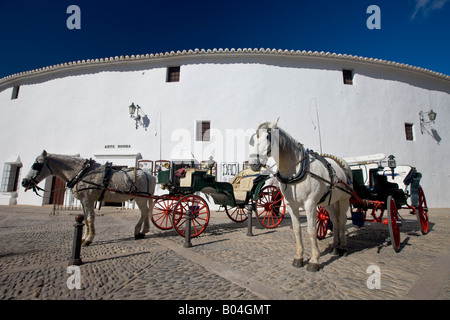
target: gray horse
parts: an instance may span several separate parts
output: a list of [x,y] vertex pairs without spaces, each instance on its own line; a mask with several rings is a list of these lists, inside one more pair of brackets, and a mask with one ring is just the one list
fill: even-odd
[[75,198],[79,199],[82,205],[87,226],[84,231],[83,246],[87,246],[92,243],[95,235],[94,221],[95,217],[94,206],[96,201],[101,200],[105,201],[118,202],[135,199],[142,215],[135,228],[135,239],[141,239],[145,237],[145,233],[149,232],[150,226],[149,222],[152,217],[153,198],[156,182],[156,177],[139,169],[115,170],[94,162],[96,161],[66,155],[48,154],[45,150],[37,158],[30,171],[21,183],[25,190],[33,189],[36,193],[41,189],[37,186],[41,181],[50,176],[56,176],[66,182],[68,187],[72,188]]

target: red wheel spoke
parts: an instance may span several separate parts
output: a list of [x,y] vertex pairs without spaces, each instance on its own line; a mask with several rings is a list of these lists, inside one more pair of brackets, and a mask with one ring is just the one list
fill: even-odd
[[182,236],[184,236],[188,223],[187,225],[186,215],[188,211],[191,211],[192,216],[191,225],[192,230],[191,237],[195,237],[201,234],[205,229],[209,221],[209,208],[205,200],[199,196],[193,195],[189,195],[184,197],[175,205],[174,214],[175,230]]

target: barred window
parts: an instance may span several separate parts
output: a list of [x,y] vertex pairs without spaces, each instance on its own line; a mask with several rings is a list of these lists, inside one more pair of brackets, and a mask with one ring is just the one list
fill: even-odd
[[413,124],[411,123],[405,123],[405,128],[406,140],[409,141],[414,141]]
[[171,67],[168,67],[167,72],[167,78],[166,82],[179,82],[180,80],[180,66],[175,66]]
[[344,84],[351,85],[353,84],[353,71],[351,70],[345,70],[344,68],[343,73],[343,80]]
[[22,166],[21,164],[17,164],[5,163],[1,182],[1,186],[0,191],[3,192],[12,192],[17,191],[18,187],[19,180],[20,174],[20,170]]
[[210,141],[210,121],[197,121],[196,130],[196,141]]
[[11,100],[13,100],[18,98],[20,86],[14,86],[13,89],[12,93]]

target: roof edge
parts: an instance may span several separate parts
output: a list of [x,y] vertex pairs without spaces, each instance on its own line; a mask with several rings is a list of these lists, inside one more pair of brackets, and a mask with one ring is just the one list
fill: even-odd
[[397,68],[401,70],[410,71],[433,77],[441,80],[450,81],[450,76],[424,68],[414,66],[402,63],[394,62],[386,60],[345,54],[340,54],[321,51],[290,50],[257,48],[253,49],[249,48],[240,49],[223,49],[200,49],[177,51],[172,51],[163,53],[119,56],[96,59],[89,59],[63,63],[14,74],[4,77],[0,79],[0,88],[14,84],[24,79],[40,75],[49,74],[63,70],[71,70],[90,66],[107,65],[118,63],[125,63],[142,62],[148,60],[195,55],[222,55],[224,54],[229,55],[262,54],[307,57],[332,59],[371,64],[389,67]]

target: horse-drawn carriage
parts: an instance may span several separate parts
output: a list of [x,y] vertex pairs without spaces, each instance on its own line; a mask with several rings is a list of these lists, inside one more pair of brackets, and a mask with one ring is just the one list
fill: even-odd
[[[411,214],[416,215],[419,227],[423,235],[429,231],[428,209],[424,192],[420,185],[421,173],[411,166],[401,166],[397,167],[394,156],[388,156],[387,167],[384,165],[385,155],[379,154],[377,155],[365,156],[345,159],[351,166],[353,178],[353,189],[350,203],[351,219],[354,225],[361,227],[367,222],[382,223],[388,225],[392,245],[395,251],[400,251],[400,227],[403,220],[399,214],[399,209],[409,209]],[[317,237],[322,240],[330,228],[331,221],[327,212],[324,208],[319,206],[317,210]],[[386,210],[387,216],[383,217]]]
[[267,174],[246,169],[237,174],[230,182],[218,182],[212,172],[213,168],[202,168],[195,165],[193,161],[160,161],[157,165],[157,182],[163,190],[169,191],[169,193],[155,198],[152,221],[155,226],[163,230],[175,229],[180,236],[185,236],[186,226],[186,216],[189,210],[192,216],[192,228],[191,237],[195,237],[201,234],[207,226],[210,218],[210,209],[207,201],[199,195],[200,192],[213,199],[214,203],[224,207],[226,213],[230,219],[236,222],[244,222],[248,218],[246,206],[250,204],[262,226],[268,228],[274,228],[280,224],[284,217],[285,211],[284,199],[279,189],[275,185],[266,184],[271,177]]

